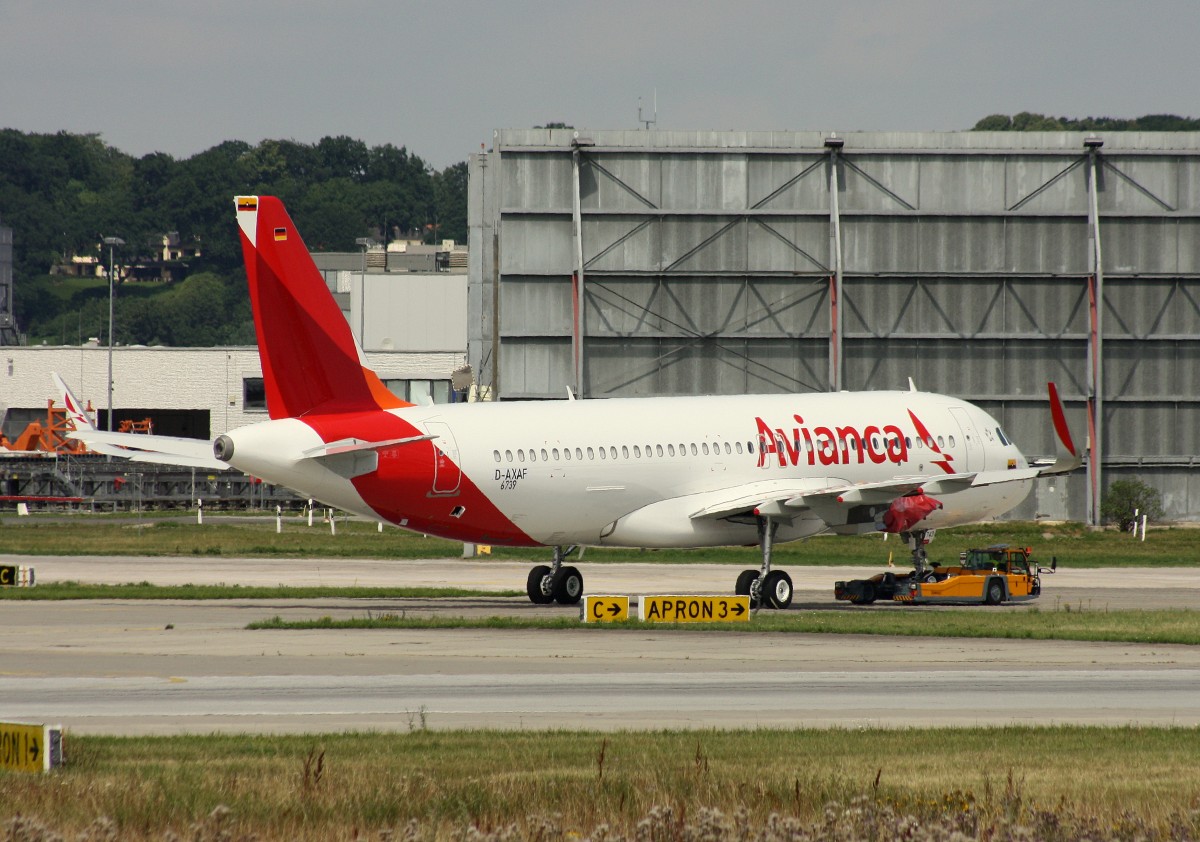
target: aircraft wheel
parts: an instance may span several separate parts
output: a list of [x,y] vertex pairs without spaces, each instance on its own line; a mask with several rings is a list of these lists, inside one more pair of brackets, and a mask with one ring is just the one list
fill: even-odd
[[552,593],[548,592],[543,583],[550,577],[551,568],[546,565],[537,565],[531,569],[527,581],[527,593],[531,602],[535,604],[549,604],[553,598]]
[[766,606],[775,609],[785,609],[792,603],[793,589],[793,583],[788,574],[780,570],[774,570],[767,574],[763,584],[762,593]]
[[748,569],[743,571],[738,575],[735,586],[735,595],[751,595],[751,589],[752,583],[759,577],[759,570]]
[[584,587],[583,578],[579,570],[572,566],[564,566],[560,571],[553,584],[552,593],[553,599],[561,605],[571,605],[578,604],[582,596]]
[[1005,591],[1003,584],[1000,579],[994,578],[988,582],[986,590],[985,599],[986,604],[991,605],[999,605],[1004,601]]

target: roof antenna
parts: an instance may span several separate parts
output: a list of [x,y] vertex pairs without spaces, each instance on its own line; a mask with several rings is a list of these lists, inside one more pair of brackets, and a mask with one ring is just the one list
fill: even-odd
[[653,119],[643,117],[642,97],[638,97],[638,121],[643,124],[645,130],[649,130],[652,125],[656,125],[657,121],[657,90],[655,87],[653,97]]
[[919,391],[915,385],[913,378],[910,376],[908,378],[909,392],[915,392]]

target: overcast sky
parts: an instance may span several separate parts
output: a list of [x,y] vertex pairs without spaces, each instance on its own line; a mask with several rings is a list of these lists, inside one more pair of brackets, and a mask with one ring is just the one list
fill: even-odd
[[95,132],[116,148],[137,156],[160,150],[182,159],[224,141],[288,138],[309,144],[327,135],[347,135],[374,145],[392,142],[441,169],[491,144],[492,130],[558,121],[586,129],[636,128],[639,98],[648,112],[657,90],[658,128],[736,130],[956,130],[969,128],[984,115],[1025,110],[1056,115],[1133,117],[1155,112],[1200,117],[1200,0],[781,0],[661,0],[441,2],[262,0],[4,0],[0,5],[0,126],[31,132]]

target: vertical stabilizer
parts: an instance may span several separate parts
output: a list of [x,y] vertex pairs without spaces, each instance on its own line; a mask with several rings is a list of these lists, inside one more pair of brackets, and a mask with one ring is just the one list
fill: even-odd
[[367,366],[347,324],[280,199],[270,196],[240,196],[235,200],[265,387],[268,412],[272,419],[319,414],[368,411],[410,405],[393,396]]

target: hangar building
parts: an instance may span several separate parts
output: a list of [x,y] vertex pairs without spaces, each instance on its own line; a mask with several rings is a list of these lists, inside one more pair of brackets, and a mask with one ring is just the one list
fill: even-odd
[[1139,478],[1160,489],[1170,519],[1200,519],[1200,133],[882,133],[605,131],[498,130],[492,151],[471,157],[468,357],[481,386],[502,399],[565,398],[568,386],[584,397],[886,389],[906,388],[910,376],[920,388],[962,396],[994,414],[1029,456],[1053,455],[1054,442],[1045,395],[1047,380],[1059,384],[1076,437],[1087,445],[1087,473],[1043,481],[1014,516],[1099,521],[1099,495],[1116,478]]

